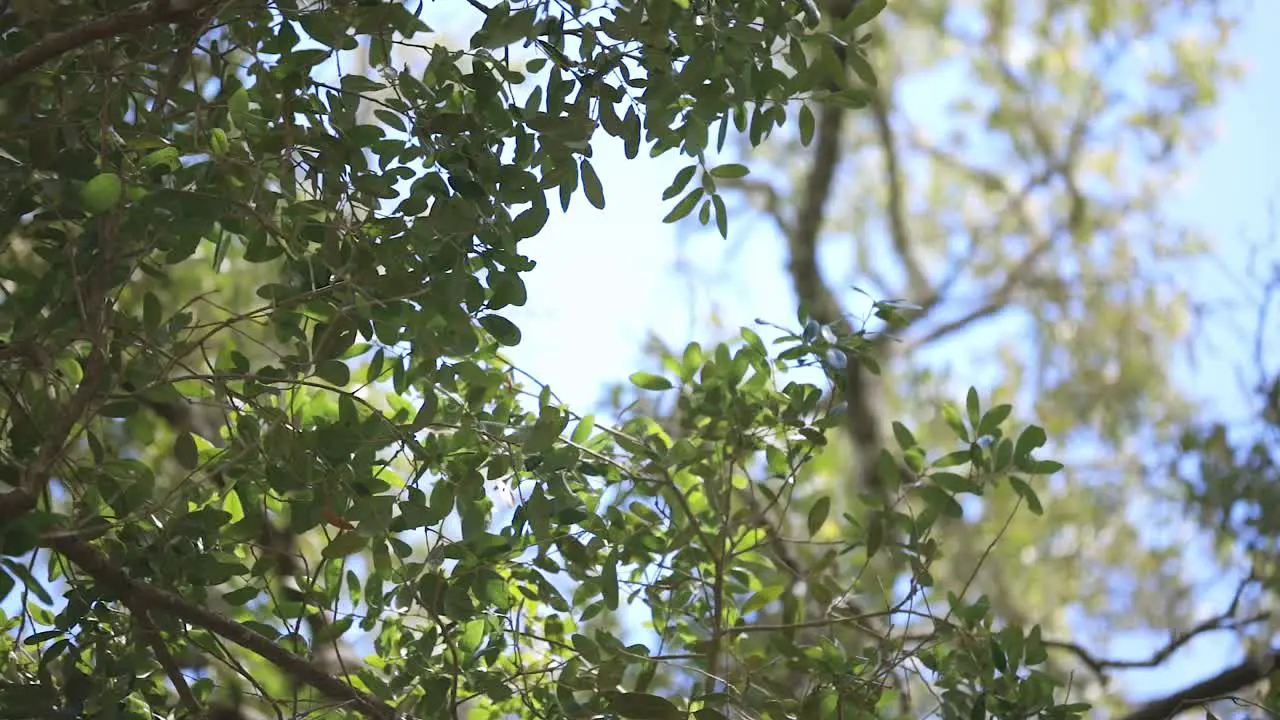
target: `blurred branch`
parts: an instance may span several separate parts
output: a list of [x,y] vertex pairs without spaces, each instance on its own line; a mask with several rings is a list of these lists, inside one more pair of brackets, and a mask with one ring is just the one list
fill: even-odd
[[912,341],[906,349],[907,354],[967,327],[974,322],[994,315],[1005,309],[1024,280],[1026,275],[1033,269],[1038,260],[1052,248],[1052,243],[1046,240],[1027,253],[1017,265],[1009,271],[1004,282],[990,293],[986,302],[963,316],[942,324]]
[[1166,720],[1187,709],[1232,695],[1267,678],[1280,663],[1280,652],[1271,652],[1266,654],[1247,658],[1241,663],[1206,680],[1157,700],[1148,703],[1131,713],[1121,716],[1120,720]]
[[789,255],[789,269],[795,292],[814,319],[823,324],[845,323],[839,302],[822,277],[817,262],[817,242],[825,215],[825,206],[831,192],[835,169],[842,158],[841,137],[847,111],[833,105],[822,105],[818,112],[812,164],[802,184],[800,207],[787,239]]
[[55,58],[96,41],[124,34],[139,32],[157,24],[189,18],[206,5],[210,4],[212,0],[197,0],[193,2],[172,2],[168,0],[152,0],[46,37],[13,56],[0,61],[0,86],[7,84],[23,74]]
[[914,253],[912,239],[906,217],[904,179],[889,113],[890,94],[886,92],[873,92],[869,109],[875,125],[884,156],[884,168],[888,189],[888,205],[886,209],[889,221],[890,239],[907,276],[906,298],[912,302],[920,302],[935,294]]
[[[819,108],[811,167],[802,185],[800,208],[787,239],[789,273],[797,297],[810,316],[820,324],[833,326],[840,337],[855,334],[836,296],[821,275],[817,259],[818,238],[825,215],[825,206],[831,192],[835,169],[842,158],[841,138],[847,111],[833,105],[824,105]],[[849,363],[843,397],[847,405],[847,428],[862,467],[861,487],[869,489],[879,486],[873,459],[881,446],[878,415],[872,405],[869,370],[855,359]]]
[[1186,632],[1176,633],[1171,640],[1144,660],[1123,660],[1098,658],[1076,643],[1064,641],[1045,641],[1046,646],[1058,648],[1072,653],[1088,666],[1101,680],[1108,670],[1149,668],[1159,666],[1175,653],[1196,637],[1211,632],[1222,630],[1236,630],[1251,624],[1266,621],[1271,617],[1270,613],[1260,613],[1241,620],[1233,620],[1225,613],[1202,622]]
[[715,181],[721,186],[740,189],[749,195],[753,195],[763,198],[764,204],[764,211],[777,225],[784,235],[790,235],[792,231],[790,223],[783,209],[781,195],[775,187],[766,181],[742,178],[719,178]]
[[[926,142],[917,141],[912,144],[936,162],[967,175],[984,187],[997,191],[1007,199],[1003,208],[996,214],[997,218],[1015,215],[1022,230],[1033,242],[1032,246],[1006,275],[1004,281],[988,294],[986,301],[969,313],[935,328],[910,342],[905,352],[912,352],[964,329],[974,322],[997,314],[1009,304],[1036,265],[1054,246],[1054,237],[1059,228],[1051,228],[1045,233],[1038,232],[1034,219],[1027,214],[1026,202],[1033,191],[1048,184],[1054,177],[1067,174],[1054,168],[1044,170],[1029,179],[1017,190],[1010,188],[1003,178],[982,168],[968,165],[941,149]],[[923,318],[946,299],[946,293],[960,273],[958,269],[954,275],[943,282],[922,304],[925,311],[917,319]],[[1080,221],[1084,200],[1076,193],[1072,191],[1071,210],[1066,226],[1070,227]],[[1073,188],[1075,183],[1067,182],[1068,186]]]
[[[1164,720],[1192,707],[1234,694],[1268,677],[1280,661],[1280,653],[1272,652],[1267,654],[1249,658],[1209,679],[1146,704],[1128,715],[1122,716],[1122,720]],[[1121,660],[1098,658],[1078,644],[1061,641],[1045,641],[1047,646],[1069,651],[1087,665],[1104,682],[1108,670],[1158,667],[1197,636],[1220,630],[1232,630],[1269,619],[1270,613],[1262,612],[1240,620],[1233,619],[1239,609],[1244,592],[1257,578],[1251,573],[1240,582],[1228,607],[1219,614],[1204,620],[1185,632],[1177,633],[1162,647],[1143,660]]]
[[[929,344],[965,328],[974,322],[995,315],[1005,308],[1038,261],[1053,248],[1055,235],[1064,230],[1074,235],[1085,232],[1087,201],[1077,184],[1072,170],[1078,163],[1091,118],[1087,103],[1082,104],[1071,124],[1064,151],[1059,152],[1048,131],[1039,121],[1034,105],[1034,95],[1018,77],[1003,57],[996,57],[1003,78],[1027,104],[1026,122],[1039,154],[1042,169],[1016,192],[998,174],[965,163],[936,146],[917,140],[912,145],[934,160],[968,176],[983,186],[997,191],[1008,199],[998,218],[1010,212],[1015,213],[1023,230],[1033,241],[1033,245],[982,305],[961,317],[937,327],[912,343],[908,352]],[[1067,216],[1061,224],[1038,233],[1034,219],[1027,215],[1026,200],[1035,189],[1045,186],[1055,178],[1062,179],[1068,198]],[[958,272],[920,300],[926,314],[945,299],[946,290],[960,273]],[[1034,160],[1020,151],[1023,160],[1031,165]],[[873,112],[879,126],[885,122],[878,113]],[[910,276],[911,268],[905,255],[903,261]],[[892,204],[889,218],[894,221]],[[882,129],[882,143],[886,133]],[[1095,83],[1092,90],[1099,92]]]
[[21,488],[0,494],[0,527],[16,520],[36,507],[37,503],[36,496],[29,493]]

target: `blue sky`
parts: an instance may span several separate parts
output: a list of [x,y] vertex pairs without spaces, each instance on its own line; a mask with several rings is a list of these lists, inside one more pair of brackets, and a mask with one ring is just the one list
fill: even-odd
[[[606,388],[642,366],[641,344],[650,330],[677,346],[693,339],[706,340],[707,315],[713,311],[728,332],[762,318],[785,324],[794,318],[794,299],[785,275],[781,242],[753,238],[745,252],[732,263],[732,282],[693,283],[676,269],[683,264],[705,269],[723,251],[723,241],[712,232],[689,236],[688,229],[663,225],[660,192],[684,162],[678,157],[625,160],[617,143],[598,142],[593,163],[605,184],[608,205],[599,212],[578,199],[567,214],[554,216],[544,233],[524,246],[539,265],[527,279],[530,303],[512,318],[522,327],[524,342],[510,353],[514,360],[578,409],[590,408]],[[1205,230],[1215,243],[1215,257],[1192,265],[1183,279],[1196,299],[1213,304],[1194,365],[1186,358],[1178,358],[1176,377],[1192,396],[1204,401],[1205,419],[1239,420],[1254,414],[1254,399],[1236,379],[1250,368],[1258,281],[1255,270],[1264,264],[1249,255],[1275,226],[1269,214],[1271,204],[1280,202],[1280,174],[1266,158],[1274,157],[1275,129],[1280,127],[1280,1],[1258,1],[1234,40],[1233,54],[1249,63],[1249,75],[1226,94],[1218,116],[1218,137],[1195,162],[1185,187],[1166,202],[1169,214]],[[1196,640],[1158,669],[1125,672],[1116,677],[1133,701],[1156,697],[1210,676],[1242,657],[1226,633]],[[1168,640],[1164,637],[1129,633],[1109,649],[1116,656],[1142,658]],[[1211,575],[1203,596],[1207,614],[1223,607],[1232,578],[1213,583]],[[734,231],[772,234],[763,224],[749,228],[731,221],[731,242]],[[978,369],[952,365],[959,375],[981,377]],[[1224,302],[1238,302],[1244,313],[1232,317]],[[1262,257],[1280,258],[1280,248],[1264,249]]]

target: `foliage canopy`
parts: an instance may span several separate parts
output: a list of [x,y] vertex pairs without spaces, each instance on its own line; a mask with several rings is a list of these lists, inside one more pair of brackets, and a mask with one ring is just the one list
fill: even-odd
[[[595,131],[623,139],[627,154],[679,152],[695,160],[673,183],[669,221],[693,214],[727,234],[728,220],[716,181],[742,177],[742,165],[706,166],[706,152],[737,132],[758,144],[786,120],[790,100],[857,108],[874,80],[859,37],[886,3],[865,0],[850,12],[819,14],[804,2],[467,3],[448,10],[484,16],[466,50],[451,47],[431,29],[447,12],[389,2],[116,2],[6,3],[0,46],[0,338],[0,481],[0,597],[4,597],[0,706],[21,717],[409,716],[697,718],[910,716],[901,675],[925,674],[944,717],[1076,717],[1086,709],[1040,670],[1046,650],[1038,628],[991,627],[986,603],[955,587],[929,638],[891,636],[888,621],[898,613],[931,614],[912,603],[941,550],[930,531],[937,520],[963,513],[956,496],[1002,486],[1039,511],[1032,481],[1061,467],[1032,453],[1047,440],[1039,427],[1012,428],[1008,405],[984,409],[976,392],[944,412],[954,445],[922,448],[904,424],[876,464],[883,492],[866,494],[861,511],[833,517],[830,500],[809,499],[808,533],[839,527],[798,585],[760,580],[790,558],[769,510],[791,504],[794,478],[843,420],[840,393],[784,374],[799,363],[818,369],[837,390],[865,355],[865,332],[803,311],[776,349],[748,329],[732,344],[686,347],[663,374],[635,374],[637,388],[676,393],[681,416],[674,426],[636,417],[616,428],[576,414],[502,357],[521,332],[502,312],[527,300],[522,275],[534,267],[520,246],[579,193],[600,208],[606,195],[590,159]],[[912,568],[913,588],[884,609],[857,608],[855,568],[888,553]],[[652,643],[622,642],[616,628],[635,602],[652,616]],[[833,624],[864,629],[860,643],[833,642]],[[830,603],[815,617],[793,590]],[[757,622],[765,608],[778,609],[783,623]],[[801,111],[800,133],[812,132],[813,111]]]

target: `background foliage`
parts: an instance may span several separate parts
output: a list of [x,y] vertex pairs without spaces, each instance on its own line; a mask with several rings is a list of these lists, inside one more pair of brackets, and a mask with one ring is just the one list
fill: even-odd
[[[997,624],[1040,625],[1050,646],[1048,669],[1109,715],[1164,718],[1203,699],[1239,696],[1274,709],[1265,680],[1272,669],[1274,527],[1266,518],[1275,439],[1273,331],[1270,248],[1259,248],[1248,300],[1211,316],[1192,302],[1191,273],[1233,243],[1179,221],[1172,207],[1193,160],[1211,137],[1216,104],[1242,71],[1231,42],[1251,9],[1246,3],[892,2],[868,51],[880,86],[861,111],[821,110],[809,145],[803,132],[777,133],[761,148],[739,150],[754,167],[729,208],[755,209],[760,233],[735,235],[723,253],[688,253],[696,283],[722,282],[721,300],[756,295],[769,266],[756,258],[782,256],[796,298],[878,327],[865,298],[900,298],[921,309],[874,350],[881,374],[854,367],[847,435],[800,480],[798,508],[778,521],[802,528],[807,508],[829,493],[837,508],[856,509],[881,449],[896,446],[889,419],[910,419],[915,436],[926,445],[951,435],[939,405],[975,383],[1041,422],[1066,470],[1044,486],[1045,518],[1009,513],[1015,494],[965,501],[965,518],[936,531],[946,556],[930,567],[940,589],[966,586],[988,598]],[[1244,335],[1250,384],[1257,390],[1249,417],[1218,423],[1215,402],[1237,378],[1200,370],[1192,388],[1173,382],[1174,367],[1191,352],[1212,353],[1210,332],[1228,326]],[[1177,659],[1180,671],[1205,678],[1141,709],[1126,704],[1126,671],[1164,667],[1167,686]],[[905,567],[889,564],[861,582],[862,593],[902,598]],[[1240,658],[1214,667],[1196,657],[1198,640],[1211,634],[1234,637]],[[803,562],[820,562],[821,548],[796,545]],[[1153,653],[1134,653],[1133,638],[1155,639]],[[1246,294],[1235,286],[1221,292],[1234,300]],[[642,412],[667,412],[641,399]],[[1225,699],[1214,708],[1244,712]]]

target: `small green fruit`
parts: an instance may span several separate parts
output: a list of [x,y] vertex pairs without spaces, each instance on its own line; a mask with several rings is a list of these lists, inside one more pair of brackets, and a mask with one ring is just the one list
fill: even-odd
[[210,148],[215,155],[224,155],[229,151],[230,147],[228,138],[226,132],[220,128],[213,128],[210,133]]
[[123,192],[123,182],[117,173],[102,173],[88,181],[81,190],[82,201],[87,210],[94,214],[98,214],[111,209],[117,205]]

